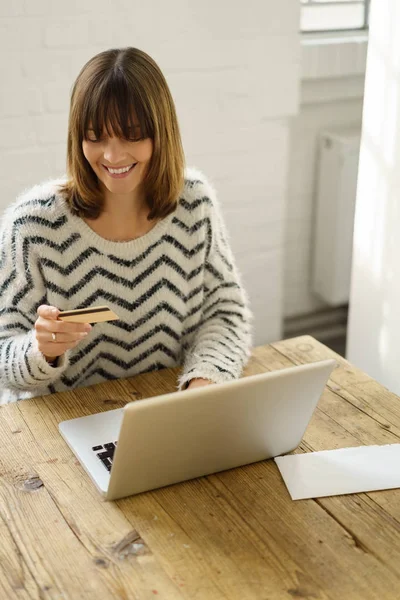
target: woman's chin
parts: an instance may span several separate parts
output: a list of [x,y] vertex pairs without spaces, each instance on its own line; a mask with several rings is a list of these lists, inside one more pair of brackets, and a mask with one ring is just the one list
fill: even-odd
[[102,187],[112,193],[119,193],[128,194],[134,192],[138,185],[137,183],[128,182],[123,180],[114,180],[108,181],[102,180]]

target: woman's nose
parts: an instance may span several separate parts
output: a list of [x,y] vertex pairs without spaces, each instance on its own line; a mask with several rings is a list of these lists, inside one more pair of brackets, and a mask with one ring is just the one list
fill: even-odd
[[118,138],[109,138],[106,145],[104,149],[104,159],[111,165],[116,166],[120,163],[122,163],[125,157],[126,153],[121,142]]

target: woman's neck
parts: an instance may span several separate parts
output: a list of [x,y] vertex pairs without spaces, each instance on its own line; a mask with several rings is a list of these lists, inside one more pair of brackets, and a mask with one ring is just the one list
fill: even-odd
[[84,219],[87,224],[97,233],[106,239],[114,241],[128,241],[144,235],[153,228],[157,221],[148,221],[149,208],[144,197],[137,197],[133,198],[132,195],[122,195],[105,193],[104,197],[103,210],[97,219]]
[[132,219],[138,218],[144,214],[149,212],[145,193],[140,189],[136,189],[132,192],[128,194],[120,194],[112,193],[102,184],[103,198],[103,212],[116,220]]

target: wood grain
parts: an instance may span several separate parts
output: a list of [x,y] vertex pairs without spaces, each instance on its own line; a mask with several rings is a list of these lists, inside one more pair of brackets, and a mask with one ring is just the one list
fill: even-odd
[[[400,598],[400,490],[292,502],[274,461],[265,461],[113,502],[104,501],[60,435],[57,424],[62,420],[122,407],[127,403],[176,390],[177,369],[167,369],[129,379],[112,381],[97,386],[36,398],[0,408],[0,598],[126,599],[283,600],[302,599],[335,600],[394,600]],[[310,362],[334,356],[338,366],[334,370],[297,453],[365,444],[397,443],[400,438],[400,399],[308,335],[255,349],[243,376]]]

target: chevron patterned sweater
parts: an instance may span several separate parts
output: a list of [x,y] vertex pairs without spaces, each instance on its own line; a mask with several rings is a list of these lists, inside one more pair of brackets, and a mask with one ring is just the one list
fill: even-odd
[[[179,389],[192,378],[199,377],[221,382],[239,377],[250,353],[251,315],[230,248],[214,190],[201,173],[189,168],[185,174],[185,184],[176,210],[143,236],[128,242],[113,242],[100,237],[79,217],[72,215],[65,200],[58,192],[59,180],[36,186],[18,199],[4,214],[1,232],[0,290],[0,379],[3,402],[91,385],[110,379],[134,376],[141,372],[184,364],[178,383]],[[57,367],[50,366],[38,349],[34,331],[37,307],[43,303],[65,310],[106,304],[121,318],[110,322],[94,324],[89,335],[60,358]]]

